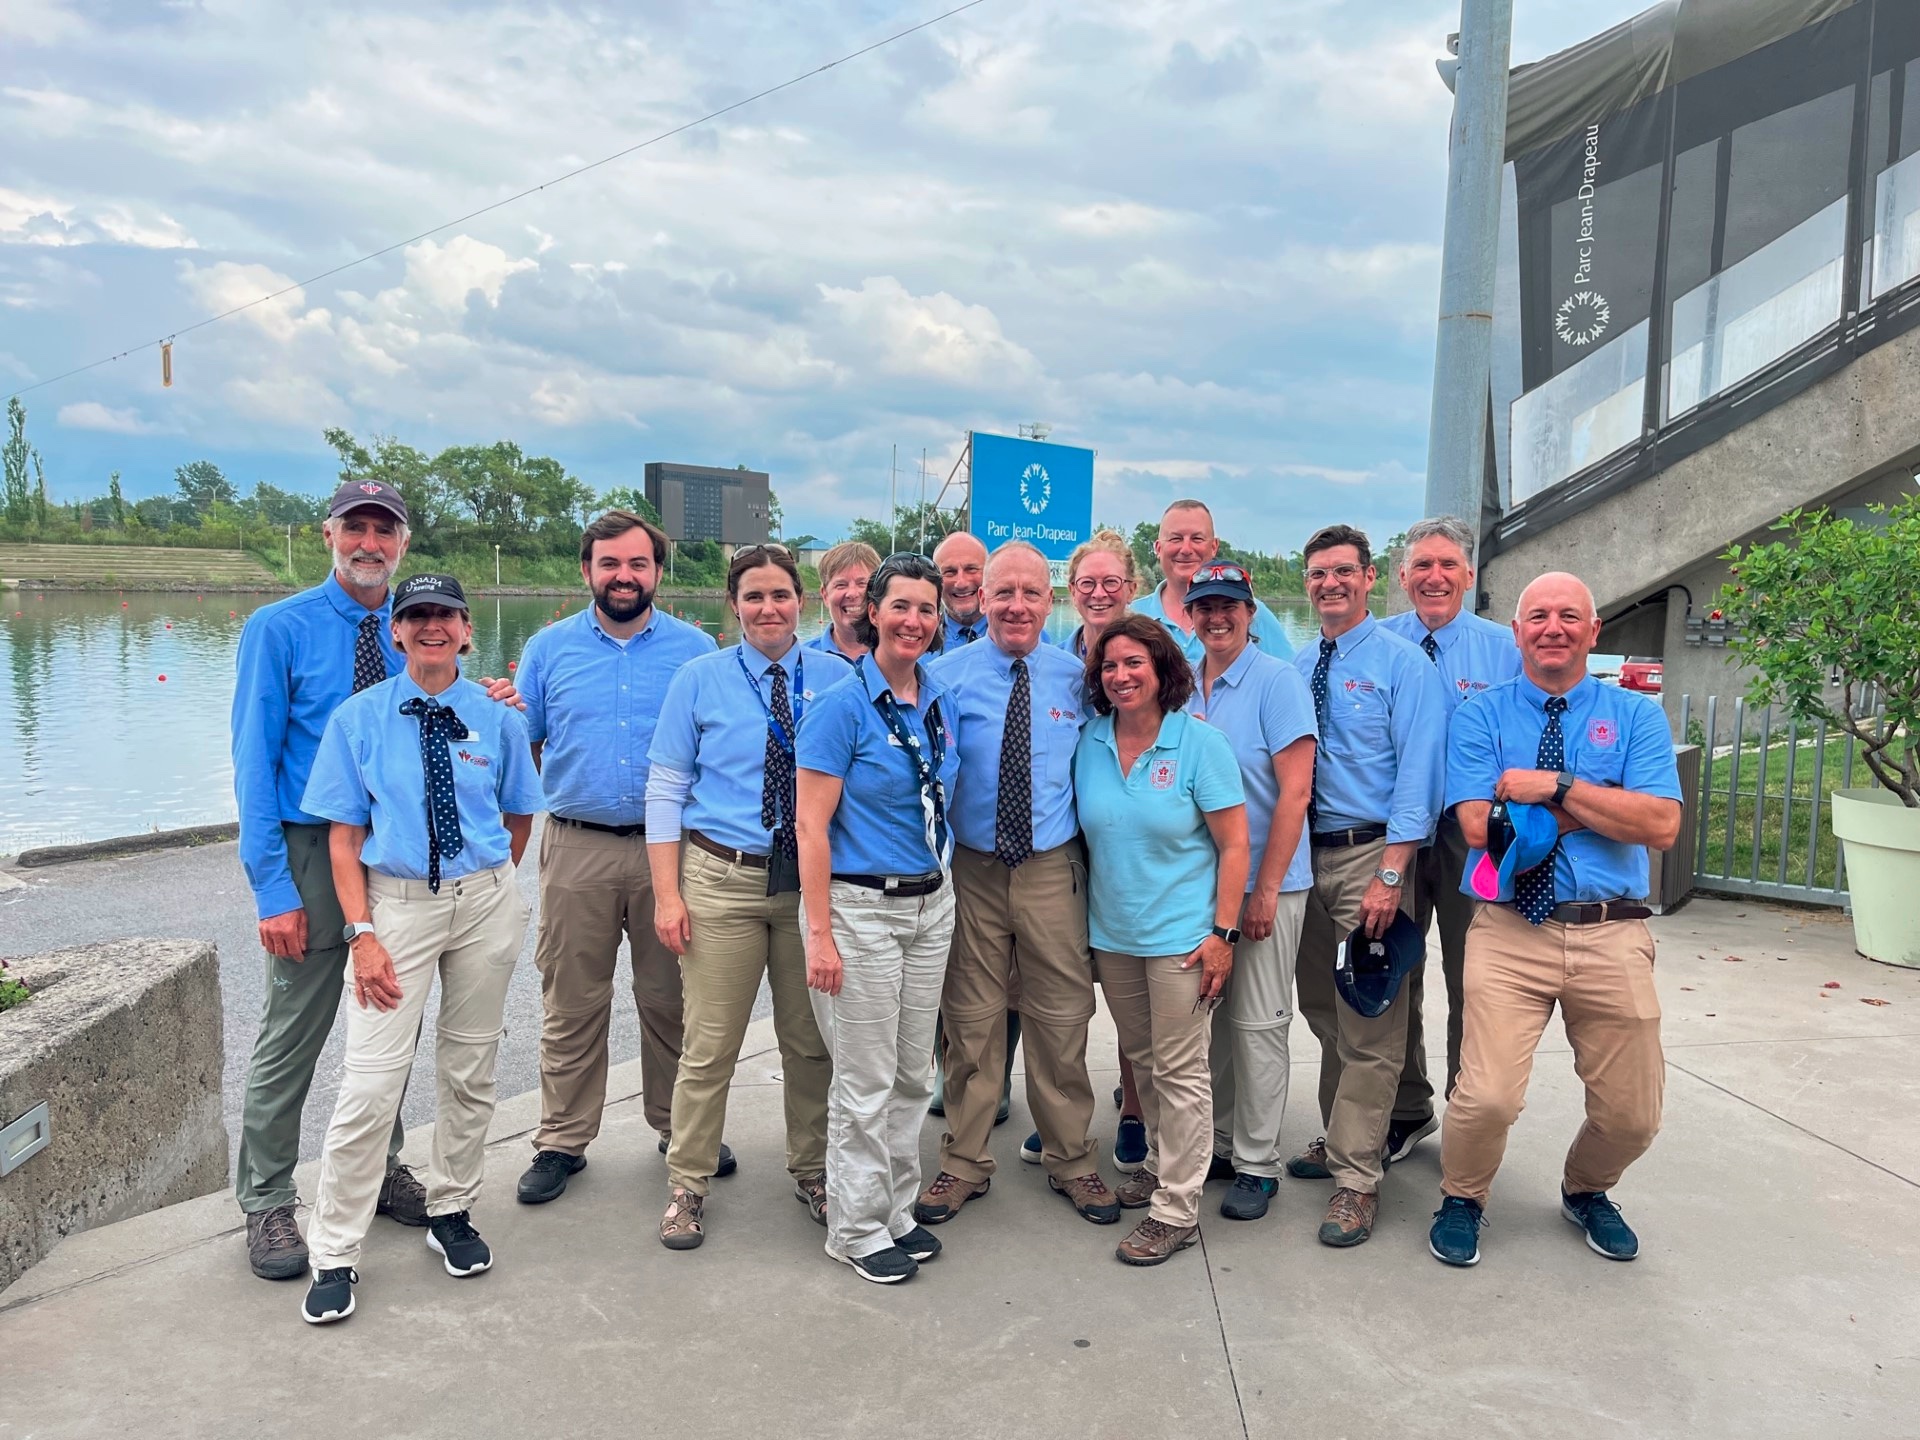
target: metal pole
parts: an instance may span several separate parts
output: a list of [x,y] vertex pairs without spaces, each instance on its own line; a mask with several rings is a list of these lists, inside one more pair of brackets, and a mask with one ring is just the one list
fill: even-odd
[[923,447],[920,469],[919,521],[917,553],[925,554],[926,525],[927,519],[926,510],[927,458],[926,451]]
[[1500,189],[1506,136],[1512,0],[1462,0],[1455,105],[1452,120],[1439,313],[1426,484],[1426,514],[1459,516],[1477,531],[1482,508]]
[[501,583],[501,545],[497,542],[494,546],[496,553],[496,587],[499,587]]
[[287,527],[287,566],[289,582],[294,581],[292,537],[293,526],[290,522]]
[[897,443],[892,446],[890,462],[889,522],[890,542],[889,549],[891,553],[898,552],[897,500]]

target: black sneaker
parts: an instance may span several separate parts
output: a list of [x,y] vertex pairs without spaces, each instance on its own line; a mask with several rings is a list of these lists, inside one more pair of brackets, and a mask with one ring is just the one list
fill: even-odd
[[491,1267],[492,1257],[490,1249],[471,1224],[468,1210],[430,1218],[427,1246],[442,1256],[447,1273],[458,1278],[482,1272]]
[[384,1215],[403,1225],[416,1228],[423,1227],[428,1223],[426,1189],[411,1168],[404,1164],[396,1164],[385,1175],[376,1205],[376,1215]]
[[355,1304],[352,1288],[357,1282],[357,1272],[350,1267],[315,1271],[301,1310],[302,1318],[306,1323],[317,1325],[330,1323],[345,1319],[353,1313]]
[[1429,1252],[1437,1259],[1451,1266],[1470,1267],[1479,1263],[1478,1233],[1486,1224],[1481,1203],[1465,1197],[1443,1195],[1442,1206],[1435,1214],[1429,1237]]
[[1219,1179],[1234,1180],[1237,1175],[1231,1157],[1216,1154],[1211,1156],[1206,1176],[1207,1182]]
[[570,1177],[587,1167],[587,1158],[549,1149],[539,1150],[527,1171],[519,1178],[516,1195],[519,1202],[525,1204],[544,1204],[556,1199],[565,1192]]
[[895,1245],[917,1263],[923,1263],[938,1257],[943,1247],[941,1241],[924,1227],[917,1225],[895,1240]]
[[910,1280],[919,1270],[918,1260],[896,1245],[871,1255],[859,1257],[843,1256],[830,1251],[829,1255],[854,1269],[862,1278],[877,1284],[895,1284]]
[[296,1224],[294,1206],[289,1204],[246,1215],[249,1264],[253,1273],[263,1279],[277,1280],[294,1278],[308,1271],[309,1252]]
[[1430,1114],[1423,1120],[1410,1122],[1397,1120],[1391,1122],[1384,1151],[1384,1162],[1389,1165],[1400,1163],[1408,1157],[1420,1142],[1439,1128],[1438,1117]]
[[1277,1194],[1278,1184],[1275,1178],[1242,1173],[1236,1175],[1234,1183],[1221,1202],[1220,1213],[1226,1218],[1247,1221],[1263,1218],[1268,1212],[1270,1201]]
[[1638,1243],[1636,1234],[1624,1220],[1617,1204],[1611,1201],[1605,1192],[1569,1193],[1562,1191],[1562,1213],[1567,1220],[1583,1229],[1589,1248],[1606,1258],[1619,1261],[1631,1261],[1637,1257]]
[[[722,1142],[719,1148],[716,1164],[713,1174],[713,1178],[725,1178],[735,1173],[737,1169],[737,1159],[727,1144]],[[670,1133],[660,1135],[657,1148],[659,1153],[665,1156],[670,1146],[671,1136]]]

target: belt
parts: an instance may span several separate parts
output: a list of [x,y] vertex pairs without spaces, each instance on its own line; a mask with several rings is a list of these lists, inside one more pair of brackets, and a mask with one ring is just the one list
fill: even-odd
[[1603,902],[1568,902],[1555,905],[1549,918],[1569,926],[1586,926],[1616,921],[1649,919],[1653,912],[1649,907],[1637,901],[1617,899]]
[[688,829],[685,833],[686,839],[697,848],[724,860],[747,868],[765,870],[769,864],[769,856],[740,850],[722,845],[696,830]]
[[1384,839],[1387,833],[1386,825],[1370,825],[1348,829],[1313,833],[1310,837],[1311,848],[1343,848],[1365,844]]
[[832,872],[831,879],[905,898],[924,896],[937,892],[944,882],[944,875],[937,871],[921,875],[903,876],[888,876]]
[[643,823],[627,825],[611,825],[549,813],[549,820],[563,825],[608,834],[622,838],[645,834],[645,827]]

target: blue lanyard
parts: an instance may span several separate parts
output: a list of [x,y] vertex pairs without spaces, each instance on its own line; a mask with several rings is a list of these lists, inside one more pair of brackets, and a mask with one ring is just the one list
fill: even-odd
[[[753,693],[766,715],[769,732],[783,752],[790,757],[795,753],[794,741],[774,714],[757,680],[748,667],[743,652],[749,647],[743,640],[735,648],[736,659]],[[793,684],[790,688],[789,701],[796,731],[804,713],[804,653],[797,653]]]
[[[945,756],[945,729],[940,717],[937,698],[929,702],[923,724],[929,745],[923,748],[920,739],[912,734],[889,687],[881,692],[875,702],[891,734],[914,767],[926,812],[928,846],[938,863],[945,864],[947,830],[945,818],[944,788],[938,777]],[[869,694],[873,691],[864,672],[867,656],[855,663]],[[931,763],[925,752],[931,750]]]

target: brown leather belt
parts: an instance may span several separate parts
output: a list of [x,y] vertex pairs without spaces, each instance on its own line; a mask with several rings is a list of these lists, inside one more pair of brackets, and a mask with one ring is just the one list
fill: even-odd
[[1548,918],[1569,926],[1586,926],[1616,921],[1649,919],[1653,912],[1649,907],[1637,901],[1614,900],[1603,902],[1567,902],[1556,905]]
[[1310,837],[1311,848],[1344,848],[1371,843],[1386,838],[1387,828],[1384,824],[1323,832],[1313,832]]
[[696,830],[688,829],[685,833],[687,840],[697,848],[726,861],[751,869],[766,870],[769,864],[768,855],[744,851],[722,845]]

